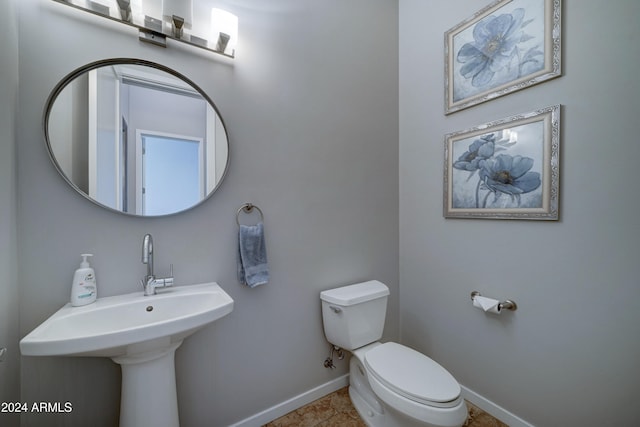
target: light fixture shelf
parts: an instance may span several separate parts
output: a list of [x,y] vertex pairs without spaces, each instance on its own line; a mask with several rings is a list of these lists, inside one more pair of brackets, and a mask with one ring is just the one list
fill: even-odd
[[[70,0],[51,0],[57,3],[104,18],[138,29],[139,33],[139,40],[145,42],[166,48],[166,40],[169,39],[192,46],[230,58],[235,58],[235,49],[230,54],[217,49],[218,41],[211,41],[191,35],[183,34],[180,38],[173,34],[174,28],[165,26],[165,22],[158,19],[145,17],[145,25],[140,25],[132,21],[131,13],[128,20],[120,19],[110,15],[110,8],[88,1],[88,5],[93,4],[95,8],[84,7],[74,3]],[[115,12],[120,13],[120,11]]]

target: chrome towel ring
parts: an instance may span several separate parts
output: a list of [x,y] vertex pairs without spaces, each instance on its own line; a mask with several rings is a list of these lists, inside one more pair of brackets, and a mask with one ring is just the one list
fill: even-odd
[[239,217],[242,212],[249,214],[255,209],[257,210],[260,216],[260,223],[261,221],[262,223],[264,218],[263,213],[259,207],[250,203],[245,203],[238,209],[236,217],[236,221],[239,227],[240,224]]

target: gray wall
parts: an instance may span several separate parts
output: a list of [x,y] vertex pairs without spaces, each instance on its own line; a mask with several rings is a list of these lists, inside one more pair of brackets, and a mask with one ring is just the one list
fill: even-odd
[[[154,234],[157,274],[166,274],[172,262],[177,283],[186,284],[215,280],[236,300],[234,312],[188,339],[176,355],[182,426],[229,425],[347,373],[347,364],[332,372],[321,365],[329,350],[322,331],[319,291],[332,287],[375,278],[387,283],[392,289],[386,338],[398,338],[398,139],[397,2],[390,0],[319,1],[281,0],[255,0],[215,2],[239,15],[241,35],[235,61],[170,42],[167,50],[139,43],[136,31],[80,13],[48,0],[15,2],[20,18],[20,75],[18,125],[18,158],[20,333],[22,337],[68,301],[71,278],[83,252],[92,252],[100,297],[136,291],[145,269],[139,258],[144,233]],[[67,187],[47,157],[41,126],[43,107],[51,89],[68,72],[88,62],[111,57],[137,57],[166,64],[194,81],[215,101],[229,129],[231,149],[230,171],[218,192],[210,200],[190,212],[166,218],[142,219],[122,216],[100,209]],[[23,357],[21,375],[23,401],[70,401],[74,412],[64,415],[30,414],[22,418],[24,426],[113,426],[118,415],[119,367],[107,359]],[[272,282],[257,289],[248,289],[236,283],[236,210],[246,201],[263,209]]]
[[[638,105],[637,54],[639,5],[633,0],[621,0],[611,7],[595,0],[564,3],[563,77],[445,117],[443,113],[443,33],[481,7],[473,0],[440,2],[400,0],[400,70],[398,75],[396,1],[317,2],[288,0],[229,2],[226,6],[240,16],[241,42],[235,62],[173,44],[166,50],[139,44],[135,33],[112,23],[75,14],[49,0],[14,2],[20,16],[20,108],[15,116],[17,40],[15,28],[3,27],[9,49],[2,49],[0,191],[3,240],[0,280],[2,324],[0,343],[16,353],[15,327],[9,325],[19,307],[22,337],[67,301],[71,275],[82,251],[94,252],[100,297],[133,291],[144,269],[139,260],[141,237],[148,232],[155,234],[158,273],[172,263],[181,284],[217,280],[237,302],[235,312],[189,339],[178,352],[177,367],[183,425],[228,425],[346,373],[346,363],[333,373],[320,367],[328,349],[322,334],[318,296],[320,289],[375,277],[391,285],[392,295],[386,338],[395,338],[401,322],[403,342],[418,348],[445,365],[465,387],[535,425],[634,425],[633,392],[639,382],[640,320],[635,263],[638,259],[637,197],[635,167],[640,148],[634,137]],[[105,212],[68,189],[48,159],[40,126],[44,101],[57,81],[73,69],[99,58],[135,56],[166,64],[197,82],[216,102],[228,126],[231,140],[231,170],[217,194],[192,212],[166,218],[136,219]],[[442,213],[443,134],[556,103],[563,104],[561,152],[561,221],[555,222],[444,220]],[[21,367],[23,401],[72,401],[72,415],[25,415],[22,425],[113,425],[118,416],[119,368],[107,359],[24,358]],[[246,200],[264,210],[273,282],[251,291],[235,281],[235,211]],[[519,311],[492,318],[471,307],[469,293],[476,289],[489,296],[517,300]],[[3,398],[16,396],[16,358],[0,365]],[[15,297],[17,241],[20,299]],[[398,268],[402,282],[399,315]],[[19,161],[13,164],[15,144]]]
[[[636,393],[640,378],[640,308],[638,270],[640,232],[637,163],[640,153],[637,137],[640,87],[637,80],[640,3],[635,0],[623,0],[606,3],[596,0],[565,1],[563,13],[563,76],[559,78],[445,117],[443,111],[443,33],[488,3],[471,0],[442,1],[440,8],[421,0],[400,0],[400,235],[401,331],[402,341],[419,348],[446,366],[463,385],[536,426],[617,426],[637,424]],[[563,104],[561,140],[561,219],[557,222],[542,222],[444,219],[442,214],[444,134],[557,103]],[[469,296],[473,289],[493,298],[512,298],[520,305],[517,312],[494,317],[473,308]]]
[[[19,352],[16,344],[18,337],[18,313],[17,252],[16,215],[17,211],[16,196],[16,180],[15,149],[16,141],[15,126],[18,76],[18,33],[15,7],[11,1],[0,0],[0,8],[6,16],[5,25],[0,26],[0,37],[2,44],[0,51],[0,120],[0,348],[8,348],[4,360],[0,362],[0,402],[10,402],[19,400]],[[17,422],[16,416],[1,413],[0,421]]]

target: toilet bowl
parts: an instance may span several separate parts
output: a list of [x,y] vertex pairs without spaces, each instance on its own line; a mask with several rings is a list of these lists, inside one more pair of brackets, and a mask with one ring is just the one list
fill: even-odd
[[349,394],[353,404],[363,420],[369,427],[461,427],[467,418],[467,408],[461,396],[461,389],[454,377],[444,368],[428,357],[410,348],[394,342],[378,342],[382,335],[389,289],[379,281],[370,281],[328,290],[321,293],[323,321],[326,336],[330,343],[351,352]]
[[408,347],[393,342],[381,343],[377,342],[353,351],[350,363],[350,395],[357,410],[367,425],[374,427],[391,426],[414,427],[461,427],[467,418],[467,408],[460,394],[460,387],[452,375],[441,366],[426,356]]

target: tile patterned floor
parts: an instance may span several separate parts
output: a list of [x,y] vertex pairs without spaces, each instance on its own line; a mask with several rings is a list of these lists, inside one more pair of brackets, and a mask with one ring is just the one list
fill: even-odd
[[[292,412],[267,424],[262,427],[367,427],[360,418],[352,405],[348,395],[348,388],[345,387]],[[463,427],[508,427],[507,425],[494,418],[471,404],[467,403],[469,410],[469,418]]]

